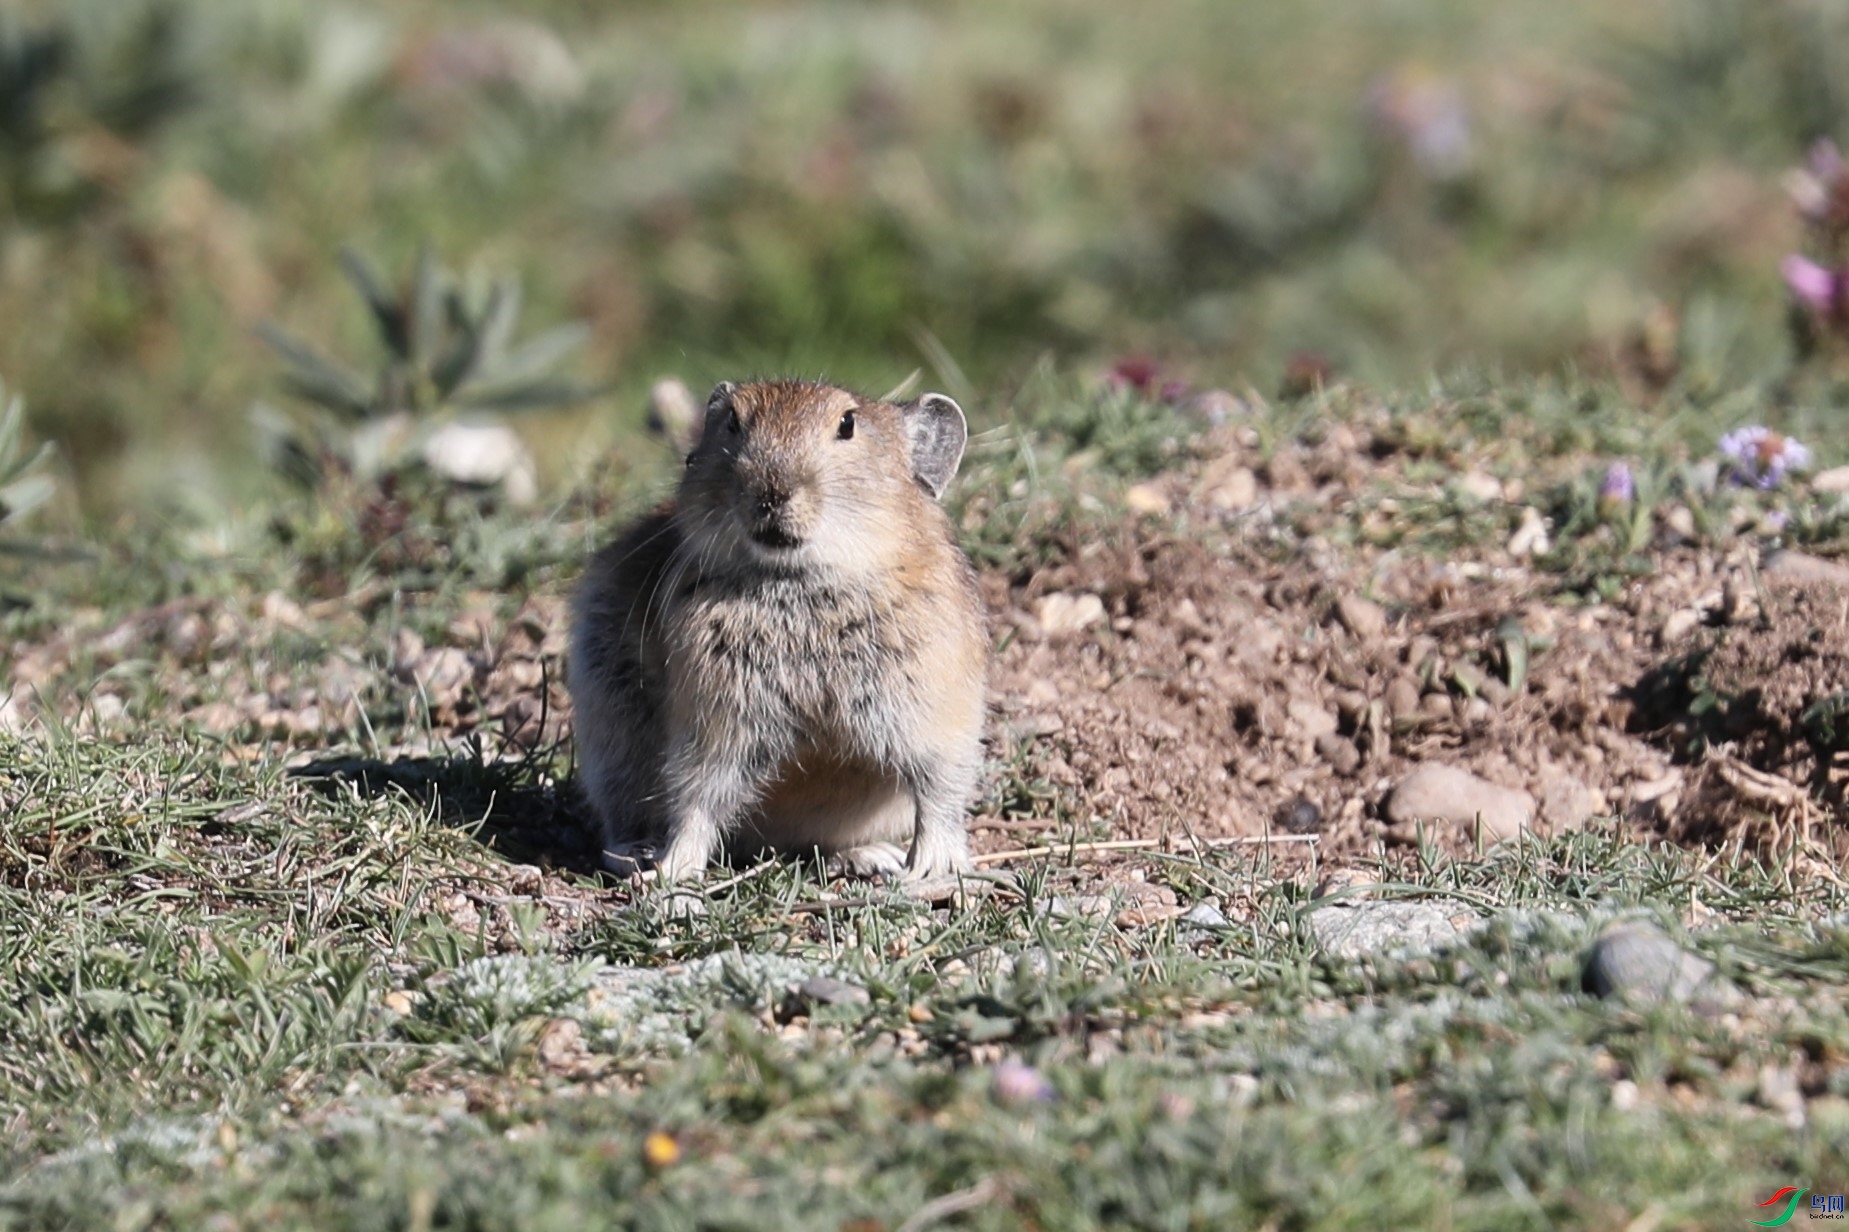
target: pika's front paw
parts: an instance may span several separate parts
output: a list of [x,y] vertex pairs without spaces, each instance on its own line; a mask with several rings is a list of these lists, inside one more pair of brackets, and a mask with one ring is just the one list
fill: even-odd
[[896,877],[906,869],[907,862],[906,853],[893,843],[875,842],[841,850],[830,855],[826,863],[829,875],[865,878]]
[[698,880],[703,876],[708,860],[707,853],[696,849],[690,844],[676,842],[671,844],[656,862],[657,882],[664,885]]
[[906,863],[903,876],[906,881],[935,881],[956,876],[971,871],[972,864],[966,847],[927,843],[921,839],[915,843]]

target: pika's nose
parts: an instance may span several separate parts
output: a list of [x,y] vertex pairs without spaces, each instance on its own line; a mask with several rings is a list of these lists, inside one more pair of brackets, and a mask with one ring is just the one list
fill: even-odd
[[783,513],[789,502],[789,493],[783,489],[775,486],[767,486],[760,489],[756,498],[756,513],[760,520],[773,520]]

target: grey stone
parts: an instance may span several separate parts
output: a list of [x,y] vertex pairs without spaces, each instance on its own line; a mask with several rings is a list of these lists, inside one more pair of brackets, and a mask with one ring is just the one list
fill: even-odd
[[813,976],[804,980],[792,990],[792,1000],[806,1007],[822,1005],[867,1005],[871,1003],[871,995],[867,989],[856,984],[828,976]]
[[1229,922],[1217,904],[1211,900],[1202,900],[1193,906],[1178,919],[1178,931],[1184,935],[1203,932],[1208,930],[1226,927]]
[[1455,920],[1459,913],[1456,905],[1431,901],[1396,901],[1362,900],[1321,907],[1309,914],[1309,925],[1325,952],[1336,958],[1357,958],[1403,951],[1422,952],[1437,949],[1458,939],[1464,932]]
[[1685,950],[1654,925],[1644,921],[1624,921],[1604,929],[1587,954],[1581,979],[1584,989],[1602,998],[1613,998],[1635,1005],[1652,1005],[1668,1000],[1685,1004],[1707,990],[1715,965]]

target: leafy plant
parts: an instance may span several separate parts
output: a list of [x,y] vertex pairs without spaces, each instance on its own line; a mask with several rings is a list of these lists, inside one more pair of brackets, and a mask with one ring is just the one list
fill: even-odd
[[585,342],[589,330],[575,321],[515,342],[522,305],[521,283],[514,277],[497,278],[479,292],[438,264],[426,246],[402,289],[393,289],[358,251],[344,249],[340,266],[365,303],[385,355],[370,377],[270,322],[260,327],[260,335],[284,363],[283,386],[309,408],[305,420],[261,402],[251,412],[266,456],[284,472],[311,484],[321,482],[331,465],[348,473],[368,476],[397,468],[418,452],[434,432],[463,415],[476,417],[568,405],[590,396],[595,389],[558,375],[555,369]]
[[54,447],[47,441],[28,453],[22,449],[25,409],[23,398],[9,394],[0,383],[0,526],[10,526],[49,500],[55,489],[54,479],[42,470]]

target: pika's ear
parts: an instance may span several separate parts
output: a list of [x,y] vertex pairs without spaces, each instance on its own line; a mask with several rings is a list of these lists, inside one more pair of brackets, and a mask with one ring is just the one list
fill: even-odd
[[733,382],[724,381],[715,386],[706,403],[706,411],[708,415],[729,409],[737,387]]
[[967,421],[956,401],[942,394],[928,393],[902,406],[903,420],[910,445],[911,461],[914,476],[934,498],[940,498],[960,463],[968,437]]

